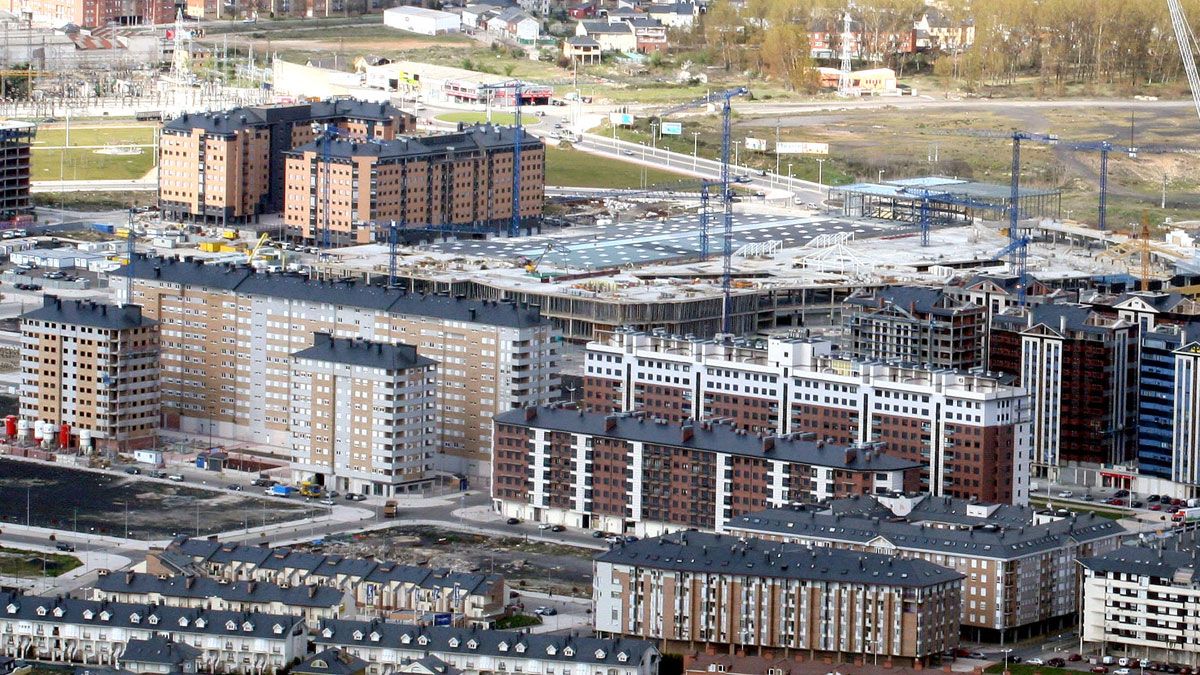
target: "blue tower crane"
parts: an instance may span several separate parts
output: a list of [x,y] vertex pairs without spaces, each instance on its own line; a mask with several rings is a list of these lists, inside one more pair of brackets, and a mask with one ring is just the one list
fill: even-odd
[[313,123],[312,129],[321,148],[322,154],[322,171],[324,178],[321,185],[320,204],[321,204],[323,225],[320,238],[314,233],[314,239],[323,250],[331,247],[330,212],[331,156],[331,145],[334,140],[340,137],[348,137],[352,134],[332,124]]
[[521,156],[523,137],[522,114],[521,109],[524,84],[521,80],[512,80],[490,85],[483,85],[478,88],[482,91],[492,92],[512,89],[514,101],[514,139],[512,185],[512,211],[509,232],[509,237],[518,237],[520,233],[522,220],[520,210],[521,166]]
[[930,208],[932,204],[942,204],[962,206],[974,208],[994,210],[998,207],[994,204],[952,194],[947,192],[916,187],[900,188],[899,192],[915,194],[921,198],[919,209],[918,224],[920,228],[921,247],[928,247],[931,227],[931,219]]
[[[722,118],[722,138],[720,184],[723,212],[722,254],[723,258],[722,287],[723,291],[722,332],[729,333],[731,329],[731,288],[733,243],[732,220],[732,190],[729,172],[731,137],[731,99],[748,94],[749,90],[743,86],[718,92],[713,92],[702,98],[666,109],[659,115],[664,116],[681,111],[720,103]],[[708,248],[707,222],[702,217],[701,252],[702,258],[707,258]],[[702,203],[707,201],[704,197],[707,190],[702,190]]]

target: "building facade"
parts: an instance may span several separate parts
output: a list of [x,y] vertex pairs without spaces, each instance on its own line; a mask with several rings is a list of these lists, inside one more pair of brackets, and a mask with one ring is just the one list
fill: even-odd
[[291,436],[292,470],[297,481],[310,480],[333,489],[387,497],[424,488],[431,484],[435,449],[435,411],[436,363],[417,354],[415,346],[400,344],[388,344],[349,338],[336,338],[325,332],[313,335],[313,346],[292,354],[292,398],[289,422]]
[[845,445],[883,442],[886,455],[923,464],[922,490],[935,494],[1007,503],[1025,503],[1028,498],[1029,425],[1025,390],[1007,383],[1011,378],[836,357],[831,343],[818,339],[794,338],[738,343],[682,338],[665,334],[619,330],[588,344],[584,376],[584,406],[593,411],[639,411],[650,417],[672,421],[726,419],[746,431],[779,434],[807,433],[827,442]]
[[289,587],[326,587],[349,593],[358,612],[404,613],[419,617],[431,613],[455,613],[472,625],[489,624],[504,613],[504,577],[495,574],[457,573],[449,570],[370,559],[320,555],[288,549],[220,543],[207,540],[181,538],[172,542],[162,555],[155,556],[155,565],[166,572],[183,575],[208,575],[228,582],[251,581]]
[[793,650],[825,655],[848,654],[903,664],[922,661],[957,647],[962,574],[927,562],[877,554],[815,548],[698,532],[679,532],[661,537],[618,545],[597,557],[594,564],[595,629],[602,635],[625,635],[661,641],[669,650],[687,653],[708,650],[753,650],[761,655],[785,654]]
[[28,12],[34,21],[48,23],[58,26],[68,22],[82,27],[102,28],[111,24],[130,25],[162,24],[174,21],[177,6],[174,0],[9,0],[0,4],[3,8],[18,16]]
[[115,667],[121,663],[128,643],[162,636],[200,651],[198,666],[202,672],[250,675],[266,675],[278,672],[307,652],[308,633],[305,622],[298,616],[203,609],[10,594],[0,597],[0,653],[17,658],[73,664]]
[[160,422],[159,323],[145,316],[137,305],[107,305],[81,300],[67,300],[46,294],[43,306],[21,316],[21,366],[20,417],[32,423],[49,423],[57,434],[64,428],[69,431],[70,444],[86,451],[118,452],[155,446]]
[[340,136],[363,141],[370,139],[389,140],[416,130],[415,117],[385,103],[371,103],[350,99],[332,99],[312,103],[247,107],[209,113],[185,113],[163,125],[159,148],[159,203],[166,217],[220,223],[239,223],[282,210],[285,187],[284,153],[313,141],[320,126],[337,126]]
[[1022,387],[1030,393],[1031,461],[1035,475],[1056,475],[1060,467],[1069,463],[1088,465],[1121,464],[1133,458],[1136,446],[1139,327],[1129,321],[1108,318],[1080,304],[1044,304],[1028,308],[1020,308],[997,315],[992,320],[989,368],[1017,376]]
[[493,468],[492,493],[494,509],[506,516],[615,533],[634,532],[644,536],[691,527],[715,530],[737,515],[773,505],[824,500],[849,495],[875,494],[916,489],[920,464],[888,456],[872,446],[848,447],[800,438],[749,434],[726,424],[674,424],[649,420],[642,416],[593,413],[561,408],[531,408],[497,415]]
[[824,507],[792,506],[743,515],[728,522],[723,531],[737,537],[751,537],[804,545],[878,553],[919,560],[956,570],[964,576],[960,620],[963,636],[973,641],[1011,642],[1072,625],[1077,614],[1073,560],[1117,549],[1126,530],[1114,521],[1092,514],[1041,512],[1025,507],[979,503],[945,497],[888,495],[836,501]]
[[1141,332],[1140,339],[1137,433],[1137,463],[1140,474],[1172,479],[1176,446],[1186,455],[1188,447],[1192,447],[1186,428],[1192,416],[1186,402],[1181,405],[1178,396],[1187,397],[1194,387],[1176,378],[1191,375],[1189,352],[1184,348],[1200,336],[1200,331],[1192,331],[1177,325],[1164,324]]
[[964,370],[984,365],[983,342],[987,327],[984,321],[985,309],[981,306],[954,300],[944,289],[907,286],[891,286],[860,292],[849,298],[842,313],[849,354],[856,358],[901,362]]
[[0,125],[0,220],[7,220],[14,216],[31,212],[33,205],[30,191],[31,183],[31,150],[37,127],[35,123],[19,121],[2,121]]
[[210,424],[218,437],[249,441],[291,460],[292,355],[311,346],[315,332],[388,344],[405,343],[437,362],[435,404],[435,450],[440,468],[487,480],[494,414],[551,401],[557,394],[554,333],[535,307],[495,301],[467,301],[457,297],[417,294],[351,282],[324,282],[287,275],[256,273],[246,268],[206,265],[194,260],[136,257],[131,271],[133,296],[147,315],[162,322],[163,411],[165,427],[196,433],[207,432]]
[[[287,152],[284,221],[290,230],[306,239],[336,245],[364,244],[375,240],[378,224],[396,221],[401,228],[448,228],[465,226],[496,229],[511,223],[513,209],[515,128],[479,125],[458,132],[429,137],[363,141],[350,140],[316,141]],[[541,215],[544,195],[545,150],[542,141],[531,134],[522,135],[519,212],[523,222]]]
[[1182,551],[1137,547],[1123,547],[1107,554],[1079,560],[1082,576],[1080,633],[1082,644],[1087,648],[1099,649],[1103,654],[1120,655],[1190,667],[1200,666],[1200,619],[1192,609],[1200,602],[1200,563],[1193,550]]
[[464,675],[484,675],[488,673],[543,673],[553,675],[657,675],[661,656],[653,644],[642,640],[616,639],[534,634],[507,630],[477,630],[379,621],[328,620],[321,623],[314,636],[317,649],[338,648],[368,663],[367,675],[392,675],[401,671],[402,665],[429,656],[436,657]]

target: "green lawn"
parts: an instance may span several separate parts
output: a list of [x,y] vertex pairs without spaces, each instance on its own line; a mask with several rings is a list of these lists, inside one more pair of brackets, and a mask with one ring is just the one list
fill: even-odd
[[532,615],[518,614],[502,618],[496,621],[496,628],[504,630],[511,629],[517,629],[536,625],[540,625],[544,622],[540,616]]
[[[154,131],[157,125],[142,125],[134,126],[115,126],[107,128],[72,128],[70,135],[70,146],[98,146],[128,144],[152,144],[154,140]],[[66,144],[66,129],[61,128],[40,128],[37,133],[33,147],[35,151],[44,148],[60,147]]]
[[[100,154],[92,149],[46,150],[33,152],[32,158],[31,177],[33,181],[75,180],[99,180],[103,179],[126,180],[139,179],[152,169],[154,164],[153,150],[149,148],[141,148],[141,155],[114,155]],[[73,133],[72,144],[75,141]]]
[[74,556],[69,555],[55,554],[0,547],[0,575],[9,576],[42,576],[55,577],[81,566],[82,562]]
[[126,209],[131,207],[150,206],[157,203],[157,193],[153,191],[115,191],[113,192],[40,192],[32,195],[35,206],[72,209],[82,211],[98,211]]
[[[449,113],[437,116],[437,120],[450,123],[480,124],[488,122],[487,113],[463,112],[461,113]],[[515,123],[515,117],[513,113],[499,112],[492,112],[491,121],[496,124],[503,125],[511,125]],[[525,114],[521,116],[523,126],[532,126],[540,123],[540,119],[532,115]]]
[[653,185],[674,183],[686,178],[679,174],[646,167],[570,149],[547,147],[546,185],[562,186],[614,188],[636,188],[644,184]]

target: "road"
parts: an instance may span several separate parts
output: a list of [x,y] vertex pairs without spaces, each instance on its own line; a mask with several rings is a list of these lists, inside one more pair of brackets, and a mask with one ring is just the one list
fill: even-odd
[[135,180],[58,180],[32,181],[31,192],[36,193],[77,192],[113,192],[136,191],[152,191],[157,190],[157,181],[142,179]]

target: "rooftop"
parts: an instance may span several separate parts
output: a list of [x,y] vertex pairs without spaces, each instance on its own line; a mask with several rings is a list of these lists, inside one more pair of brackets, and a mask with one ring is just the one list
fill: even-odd
[[194,599],[217,598],[233,602],[260,603],[277,603],[288,606],[322,608],[337,607],[344,597],[337,589],[329,586],[315,585],[283,587],[270,582],[242,581],[228,582],[201,576],[177,576],[162,577],[153,574],[130,572],[114,572],[97,577],[95,588],[106,593],[127,594]]
[[1179,551],[1137,546],[1123,546],[1104,554],[1079,560],[1080,565],[1094,572],[1106,574],[1126,574],[1139,577],[1153,577],[1191,584],[1196,580],[1195,573],[1200,566],[1196,551]]
[[299,664],[292,668],[292,672],[301,675],[352,675],[363,671],[368,667],[368,662],[352,655],[343,650],[335,648],[328,648],[310,656]]
[[743,456],[767,458],[810,465],[862,471],[892,471],[919,468],[921,464],[891,456],[869,448],[852,448],[811,440],[803,440],[790,436],[761,436],[740,431],[730,425],[701,422],[678,425],[648,420],[642,415],[609,415],[562,408],[537,407],[509,411],[496,415],[495,422],[648,443]]
[[329,333],[315,332],[312,346],[293,354],[293,358],[361,366],[379,369],[398,371],[434,365],[435,361],[417,354],[417,348],[413,345],[376,342],[353,338],[334,338]]
[[[509,150],[514,146],[516,131],[514,127],[486,124],[463,127],[460,131],[422,137],[408,137],[391,140],[374,140],[336,139],[330,142],[329,153],[331,157],[340,158],[374,156],[384,159],[415,159],[473,152],[484,152],[499,149]],[[324,153],[324,141],[314,141],[286,152],[291,156],[300,156],[307,152]],[[542,140],[531,134],[523,134],[522,139],[522,148],[542,148]]]
[[1012,307],[1002,313],[993,316],[993,326],[1011,331],[1026,332],[1042,326],[1049,331],[1066,337],[1068,333],[1096,336],[1105,336],[1114,329],[1129,326],[1125,321],[1102,316],[1089,306],[1073,303],[1043,303],[1029,307]]
[[181,642],[176,642],[167,637],[160,635],[155,635],[145,640],[133,639],[128,641],[120,659],[121,663],[152,663],[178,667],[188,662],[196,660],[201,654],[201,650]]
[[262,127],[281,122],[303,123],[310,121],[327,121],[339,119],[386,121],[398,116],[412,116],[386,103],[371,102],[348,98],[338,98],[308,103],[240,107],[227,110],[201,113],[185,113],[167,122],[164,126],[164,131],[189,133],[196,128],[211,133],[232,133],[245,128]]
[[875,584],[889,586],[922,587],[962,580],[963,574],[920,560],[898,558],[894,556],[828,548],[816,548],[727,535],[688,531],[617,545],[596,558],[597,562],[709,574],[724,574],[795,579],[818,582]]
[[43,321],[111,330],[123,330],[155,326],[157,322],[142,316],[141,307],[136,305],[125,305],[121,306],[98,303],[91,300],[71,299],[65,300],[54,295],[46,294],[43,299],[43,306],[20,316],[24,321]]

